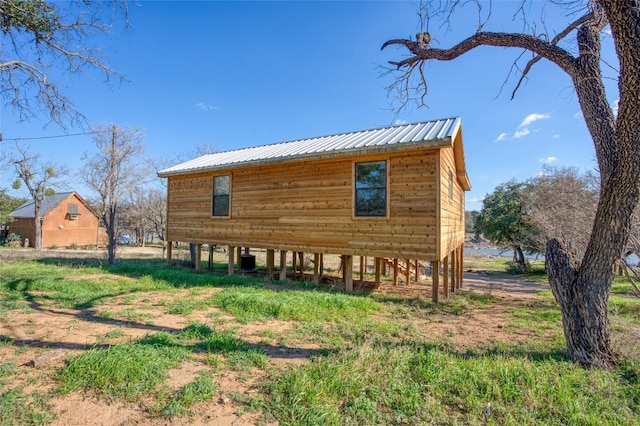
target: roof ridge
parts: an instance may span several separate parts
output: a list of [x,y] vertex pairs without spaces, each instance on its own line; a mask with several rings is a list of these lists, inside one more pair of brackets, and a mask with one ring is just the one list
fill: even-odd
[[[412,126],[434,122],[459,119],[459,116],[448,117],[429,120],[416,121],[408,123],[404,123],[396,125],[388,125],[366,129],[335,133],[326,135],[322,135],[304,138],[275,142],[259,145],[213,152],[195,158],[203,158],[201,157],[240,151],[257,148],[269,147],[291,143],[319,139],[336,137],[368,132],[408,126]],[[191,161],[192,160],[188,160],[184,162]]]

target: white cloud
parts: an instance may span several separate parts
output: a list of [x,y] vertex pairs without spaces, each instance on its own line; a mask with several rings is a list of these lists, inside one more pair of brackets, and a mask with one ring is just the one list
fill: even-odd
[[554,134],[553,136],[552,134],[552,138],[557,139],[561,138],[562,137],[558,134]]
[[539,162],[543,164],[551,164],[557,161],[558,161],[557,157],[551,156],[548,157],[539,159]]
[[551,118],[551,114],[547,113],[534,113],[527,115],[518,127],[523,128],[536,121],[544,119],[548,119]]
[[501,132],[495,140],[495,142],[497,142],[505,140],[508,136],[508,134],[503,132],[502,134]]
[[218,110],[218,107],[216,106],[206,104],[202,102],[198,102],[194,105],[199,109],[204,110]]
[[394,125],[402,125],[407,123],[407,121],[405,120],[400,119],[396,119],[394,122]]
[[583,115],[582,111],[579,111],[575,113],[574,112],[573,117],[576,119],[580,119],[584,116]]
[[613,113],[617,118],[618,113],[619,103],[619,99],[618,99],[614,101],[612,108],[613,109]]
[[517,139],[525,136],[531,133],[530,132],[530,131],[526,128],[522,128],[524,129],[519,130],[514,133],[513,138]]

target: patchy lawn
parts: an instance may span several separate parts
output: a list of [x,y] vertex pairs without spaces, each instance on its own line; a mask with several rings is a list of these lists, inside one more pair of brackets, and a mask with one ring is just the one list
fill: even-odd
[[395,287],[386,280],[379,291],[346,294],[335,288],[288,281],[280,283],[261,277],[229,277],[220,272],[197,272],[177,266],[169,267],[153,256],[126,258],[113,267],[78,251],[65,257],[8,260],[0,251],[0,398],[0,425],[47,424],[229,424],[240,425],[267,424],[474,424],[640,424],[640,328],[637,299],[621,296],[612,297],[612,325],[615,344],[623,362],[615,371],[585,371],[566,360],[559,310],[544,285],[518,277],[481,273],[467,274],[465,289],[436,306],[430,302],[430,281]]

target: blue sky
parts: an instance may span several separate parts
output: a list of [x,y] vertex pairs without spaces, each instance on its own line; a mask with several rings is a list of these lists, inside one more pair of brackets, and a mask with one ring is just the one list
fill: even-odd
[[[511,77],[501,94],[500,90],[520,50],[484,47],[452,62],[433,62],[427,66],[429,109],[410,108],[396,115],[386,89],[394,77],[384,74],[380,67],[405,57],[405,51],[392,47],[379,51],[386,39],[413,37],[418,30],[417,2],[203,2],[144,2],[130,5],[131,29],[114,29],[111,35],[92,41],[103,48],[111,66],[125,75],[129,81],[109,88],[98,75],[82,78],[51,74],[91,123],[145,128],[147,156],[169,158],[193,156],[196,145],[209,144],[224,150],[378,127],[399,122],[411,122],[456,116],[462,117],[467,168],[473,189],[467,196],[467,210],[480,209],[483,196],[510,179],[524,180],[539,173],[543,164],[591,169],[595,167],[594,151],[569,78],[555,66],[542,60],[536,65],[513,101],[509,96],[517,80]],[[81,168],[81,154],[94,148],[89,136],[71,136],[64,138],[21,141],[44,158],[66,164],[73,170]],[[53,124],[46,126],[46,119],[18,122],[15,112],[3,104],[0,127],[5,139],[0,148],[6,150],[13,142],[8,139],[61,135],[63,131]],[[478,12],[467,7],[449,31],[432,22],[431,31],[435,47],[448,47],[475,32]],[[494,3],[492,31],[517,31],[523,23],[512,16],[520,1],[498,1]],[[14,178],[9,170],[0,173],[0,187],[8,188]],[[549,27],[573,19],[555,13],[546,21]],[[91,196],[79,181],[67,188]],[[612,56],[611,42],[604,40],[608,57]],[[85,129],[70,128],[67,133],[79,133]]]

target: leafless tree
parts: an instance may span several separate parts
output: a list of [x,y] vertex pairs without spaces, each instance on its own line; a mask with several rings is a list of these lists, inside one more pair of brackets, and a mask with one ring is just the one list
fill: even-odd
[[47,196],[52,196],[55,192],[54,188],[60,183],[60,179],[69,173],[66,167],[52,163],[46,163],[41,160],[39,154],[29,154],[29,147],[23,146],[16,144],[13,160],[17,177],[13,184],[13,189],[18,189],[24,184],[28,191],[30,197],[34,203],[35,238],[34,245],[35,250],[38,251],[42,249],[42,220],[41,211],[43,199]]
[[565,249],[573,255],[578,261],[582,261],[588,244],[595,215],[599,192],[599,179],[597,175],[591,172],[582,173],[579,169],[566,167],[559,168],[551,167],[545,167],[541,175],[531,179],[527,183],[523,200],[525,204],[524,208],[529,219],[537,231],[533,236],[540,252],[544,253],[546,244],[550,239],[555,238],[562,242]]
[[127,1],[114,1],[108,2],[92,1],[61,2],[38,0],[1,0],[0,5],[0,31],[2,35],[2,48],[0,52],[0,91],[3,101],[12,107],[22,119],[29,119],[43,112],[54,122],[64,128],[68,124],[83,124],[84,117],[64,94],[59,83],[55,80],[56,75],[81,75],[96,73],[109,83],[114,79],[122,80],[123,76],[108,66],[100,47],[90,44],[95,35],[108,33],[118,16],[123,16],[127,22]]
[[147,191],[145,199],[145,207],[146,219],[150,227],[154,234],[160,241],[164,242],[165,238],[164,233],[166,226],[166,192],[159,189],[151,189]]
[[[430,2],[422,13],[426,18],[424,32],[436,29],[429,25],[437,21],[451,24],[453,15],[459,6],[471,3],[478,4],[478,25],[469,37],[450,48],[433,48],[428,43],[407,39],[388,40],[381,47],[398,46],[408,53],[408,57],[391,63],[398,71],[396,87],[405,103],[414,93],[421,102],[427,90],[425,63],[431,60],[447,61],[455,59],[481,46],[494,46],[520,49],[531,56],[523,68],[515,63],[514,70],[520,74],[514,93],[542,58],[556,65],[570,77],[595,148],[600,178],[600,193],[591,234],[582,261],[578,262],[557,237],[548,240],[546,252],[546,268],[553,293],[561,308],[568,353],[575,362],[588,367],[609,367],[617,362],[612,350],[608,312],[608,301],[614,276],[613,265],[621,256],[628,243],[631,227],[631,218],[640,198],[640,98],[637,91],[640,86],[640,0],[561,0],[544,2],[539,26],[528,24],[533,18],[527,13],[537,3],[524,0],[518,3],[516,14],[524,26],[514,33],[488,31],[491,21],[491,8],[480,9],[489,3],[452,1]],[[618,82],[616,95],[619,100],[617,116],[609,104],[603,80],[601,38],[605,36],[605,29],[613,41],[619,63],[613,66],[614,77]],[[563,28],[554,31],[546,27],[545,13],[567,18]],[[573,45],[567,42],[568,37],[576,37]],[[443,6],[434,10],[433,5]]]
[[152,235],[162,241],[164,241],[164,233],[166,221],[166,192],[148,185],[134,188],[129,194],[126,200],[121,217],[122,229],[130,230],[135,236],[136,243],[142,246],[145,245],[147,236]]
[[110,264],[115,263],[118,232],[118,220],[119,204],[124,200],[126,196],[138,186],[144,184],[145,178],[145,168],[139,165],[144,163],[140,158],[144,151],[143,132],[141,128],[136,128],[120,130],[115,126],[100,126],[93,129],[94,141],[97,149],[94,153],[88,152],[83,155],[84,166],[80,175],[99,197],[98,210],[105,225],[108,237],[108,259]]
[[[148,219],[152,222],[157,234],[163,242],[163,254],[164,256],[165,232],[167,219],[166,214],[166,179],[161,179],[160,185],[162,189],[153,193],[149,192],[149,204],[155,206],[153,210],[147,210],[151,215]],[[191,152],[183,152],[176,154],[174,160],[169,160],[165,158],[159,158],[152,161],[152,167],[157,172],[172,165],[202,156],[220,151],[215,144],[206,142],[196,145]],[[191,261],[195,266],[196,256],[196,247],[195,243],[189,243]]]

